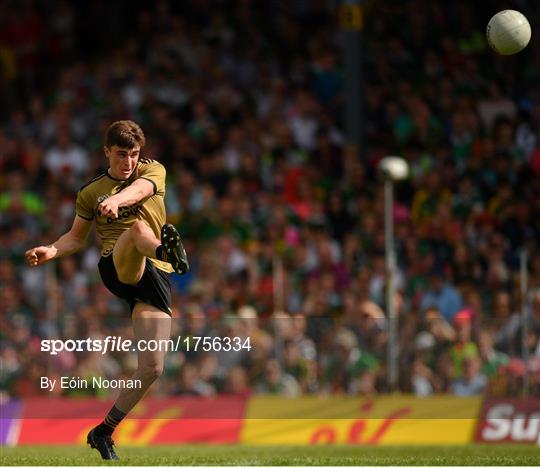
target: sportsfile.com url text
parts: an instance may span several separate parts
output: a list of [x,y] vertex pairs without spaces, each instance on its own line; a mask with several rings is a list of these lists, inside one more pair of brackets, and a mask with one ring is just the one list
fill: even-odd
[[179,351],[196,352],[200,350],[207,352],[231,351],[238,352],[244,350],[251,351],[250,337],[228,337],[190,336],[186,337],[178,336],[174,339],[152,340],[141,340],[135,341],[117,336],[108,336],[101,339],[69,339],[65,340],[51,339],[41,340],[41,351],[54,355],[64,351],[73,352],[97,352],[103,354],[110,352],[151,351],[157,351],[174,352]]

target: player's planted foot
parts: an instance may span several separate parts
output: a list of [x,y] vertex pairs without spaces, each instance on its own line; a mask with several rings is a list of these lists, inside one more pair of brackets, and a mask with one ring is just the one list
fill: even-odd
[[165,224],[161,230],[161,239],[163,250],[163,260],[171,264],[176,273],[182,275],[189,271],[190,268],[186,253],[179,234],[175,227],[171,224]]
[[101,455],[103,459],[108,460],[117,460],[119,459],[115,452],[113,447],[114,443],[110,435],[102,436],[97,436],[95,433],[95,428],[88,433],[87,438],[87,443],[93,448],[97,449]]

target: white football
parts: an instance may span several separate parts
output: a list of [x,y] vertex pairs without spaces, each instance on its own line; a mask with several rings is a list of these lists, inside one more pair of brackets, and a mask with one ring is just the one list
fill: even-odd
[[526,17],[518,11],[514,10],[503,10],[494,15],[488,23],[486,33],[488,42],[495,51],[502,55],[510,55],[518,53],[526,47],[531,38],[531,27]]

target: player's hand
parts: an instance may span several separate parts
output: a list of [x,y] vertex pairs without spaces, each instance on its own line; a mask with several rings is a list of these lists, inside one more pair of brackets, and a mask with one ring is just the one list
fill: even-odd
[[118,219],[118,211],[119,209],[118,202],[115,201],[114,197],[109,197],[101,202],[98,206],[98,213],[102,216],[114,219]]
[[40,246],[27,250],[25,253],[25,258],[28,265],[33,267],[41,265],[54,258],[56,253],[56,248],[52,246]]

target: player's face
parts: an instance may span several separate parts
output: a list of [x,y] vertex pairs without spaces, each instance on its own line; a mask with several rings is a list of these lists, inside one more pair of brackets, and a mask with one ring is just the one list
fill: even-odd
[[140,152],[140,146],[137,145],[132,148],[123,148],[113,145],[111,148],[104,147],[105,154],[109,161],[110,168],[109,172],[111,176],[117,179],[124,180],[128,179],[131,175],[137,164]]

